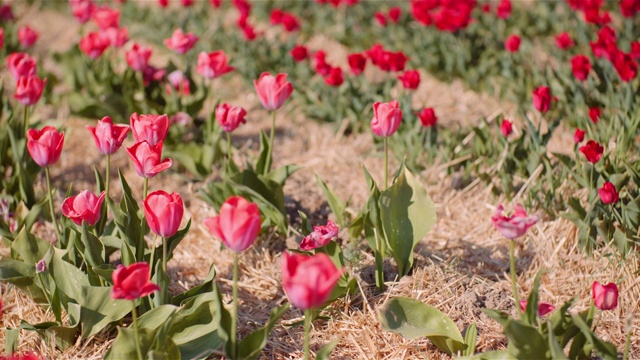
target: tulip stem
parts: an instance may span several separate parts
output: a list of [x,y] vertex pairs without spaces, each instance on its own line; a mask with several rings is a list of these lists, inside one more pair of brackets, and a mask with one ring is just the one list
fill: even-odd
[[384,145],[384,184],[386,190],[388,186],[388,138],[384,137],[383,141]]
[[629,358],[630,345],[631,341],[632,323],[632,318],[628,318],[627,327],[626,331],[627,331],[625,344],[623,356],[623,360],[628,360]]
[[105,192],[107,199],[109,196],[110,174],[110,155],[106,155],[106,162],[105,181]]
[[142,360],[144,359],[142,355],[138,331],[137,320],[136,305],[135,300],[132,300],[132,313],[134,332],[134,337],[136,346],[136,350],[138,358],[138,359]]
[[522,310],[520,309],[519,298],[517,288],[516,270],[515,253],[515,240],[510,240],[510,272],[512,284],[515,306],[519,314],[522,315]]
[[25,139],[27,138],[27,134],[29,127],[29,114],[28,116],[29,110],[29,106],[25,106],[24,109],[23,115],[24,117],[23,122],[24,120],[24,133]]
[[310,331],[312,316],[312,311],[311,309],[305,309],[304,320],[304,360],[308,360],[309,359],[310,347]]
[[[163,272],[166,276],[167,279],[169,279],[169,276],[167,272],[167,239],[164,237],[162,237],[162,266]],[[168,296],[169,292],[168,289],[170,281],[170,279],[167,283],[163,284],[164,285],[162,289],[162,304],[166,303],[168,300]],[[164,283],[164,279],[163,282]]]
[[154,237],[153,242],[151,246],[150,263],[150,269],[149,274],[150,272],[150,278],[152,277],[153,269],[155,268],[154,261],[157,237],[157,235],[154,235]]
[[231,166],[232,156],[231,158],[232,150],[231,137],[229,132],[227,132],[226,134],[227,140],[228,150],[227,157],[228,155],[227,164],[227,171],[230,175],[231,170]]
[[143,190],[143,201],[146,200],[148,191],[148,183],[149,179],[147,178],[144,179]]
[[274,142],[275,130],[275,124],[276,114],[275,110],[272,110],[272,117],[270,133],[268,153],[265,165],[264,174],[268,173],[270,171],[272,162],[273,146]]
[[237,332],[238,310],[238,264],[239,254],[236,252],[234,252],[233,275],[233,296],[231,324],[230,337],[232,354],[230,355],[231,359],[237,359]]
[[48,193],[49,203],[50,212],[51,212],[52,221],[58,240],[59,244],[62,240],[62,237],[59,230],[54,208],[53,197],[51,185],[49,168],[45,166],[45,173]]

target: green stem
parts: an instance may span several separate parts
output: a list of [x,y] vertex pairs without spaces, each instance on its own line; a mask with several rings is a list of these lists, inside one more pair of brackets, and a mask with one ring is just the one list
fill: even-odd
[[149,179],[147,178],[144,179],[143,190],[143,201],[146,200],[148,193],[148,183]]
[[520,308],[519,299],[517,288],[516,272],[515,251],[515,240],[510,240],[510,270],[513,292],[515,302],[515,306],[519,314],[522,315],[522,312]]
[[267,155],[266,165],[264,170],[265,174],[269,172],[271,168],[274,139],[275,133],[275,123],[276,113],[274,109],[272,112],[272,119],[270,133],[269,142],[268,157]]
[[154,237],[153,242],[151,246],[150,263],[149,261],[150,267],[150,277],[152,277],[153,269],[155,268],[154,261],[157,237],[157,235],[154,235]]
[[623,360],[628,360],[629,358],[630,345],[631,341],[632,323],[632,318],[628,318],[627,326],[626,331],[627,332],[624,350],[623,356]]
[[311,309],[307,309],[305,310],[304,321],[304,355],[303,359],[307,360],[311,357],[309,357],[310,353],[310,331],[311,325],[312,311]]
[[227,161],[227,171],[230,175],[231,170],[231,166],[232,156],[231,158],[232,151],[232,147],[230,133],[228,132],[226,133],[227,139],[228,148],[227,153],[228,158]]
[[384,137],[383,141],[384,143],[384,179],[385,189],[389,188],[388,187],[388,138]]
[[53,199],[52,189],[51,185],[49,168],[45,166],[45,173],[48,192],[49,204],[52,220],[55,230],[55,234],[56,232],[58,242],[60,242],[62,239],[58,225],[57,220],[55,213]]
[[142,355],[139,337],[138,330],[137,321],[137,317],[135,300],[133,300],[132,303],[132,314],[134,331],[134,335],[138,359],[142,360],[144,359]]
[[162,262],[162,268],[165,273],[167,272],[167,253],[166,242],[167,244],[166,238],[162,237],[162,257],[163,255]]
[[107,155],[106,157],[105,186],[105,192],[107,199],[109,196],[109,192],[110,186],[109,188],[110,182],[110,155]]
[[[162,270],[168,280],[165,284],[163,279],[162,293],[161,291],[162,296],[162,300],[161,304],[165,304],[170,301],[169,294],[169,289],[168,291],[170,280],[167,271],[167,239],[164,237],[162,237]],[[164,275],[162,278],[165,279]]]
[[26,106],[25,105],[23,114],[24,118],[24,134],[25,140],[27,137],[27,133],[29,129],[29,106]]
[[236,360],[237,356],[237,332],[238,310],[238,264],[239,254],[236,252],[234,252],[233,275],[233,296],[232,311],[230,339],[232,346],[232,351],[231,358]]

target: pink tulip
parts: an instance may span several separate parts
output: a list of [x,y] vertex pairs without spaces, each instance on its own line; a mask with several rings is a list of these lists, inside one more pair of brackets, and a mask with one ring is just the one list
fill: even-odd
[[99,221],[101,214],[101,208],[105,195],[105,191],[101,192],[99,196],[96,196],[93,192],[86,190],[82,190],[77,196],[73,196],[65,199],[62,205],[62,211],[63,215],[69,218],[77,225],[82,225],[82,221],[84,221],[89,225],[93,226]]
[[300,244],[300,249],[304,251],[309,251],[327,245],[333,238],[337,237],[339,229],[336,224],[329,220],[326,226],[314,226],[313,230],[310,234],[303,238]]
[[6,59],[7,67],[13,78],[17,81],[22,77],[29,76],[36,76],[36,61],[32,57],[25,53],[18,53],[11,53]]
[[147,68],[148,64],[150,58],[153,50],[149,47],[143,46],[138,44],[134,44],[132,48],[125,53],[126,60],[130,68],[135,71],[143,71]]
[[145,262],[138,262],[126,267],[122,265],[118,265],[116,269],[112,274],[113,287],[111,297],[115,299],[135,300],[139,298],[144,297],[161,289],[157,284],[150,282],[150,271],[149,264]]
[[166,91],[170,96],[174,90],[179,95],[185,95],[185,96],[190,94],[190,86],[189,79],[185,76],[183,72],[179,70],[175,70],[168,75],[167,79],[169,83],[166,87]]
[[495,228],[499,230],[503,236],[509,239],[515,239],[525,234],[528,229],[538,221],[538,217],[534,215],[528,216],[524,209],[518,204],[515,208],[513,215],[509,217],[503,215],[502,213],[504,209],[503,205],[499,205],[491,219]]
[[134,146],[126,149],[129,156],[133,162],[134,167],[138,175],[145,178],[151,178],[155,176],[159,173],[171,167],[172,163],[172,159],[166,159],[161,161],[161,157],[163,144],[162,142],[156,144],[152,146],[147,141],[137,142]]
[[75,17],[77,21],[83,24],[89,21],[97,9],[94,3],[90,0],[81,0],[79,1],[70,1],[70,4],[73,16]]
[[619,291],[617,285],[614,283],[610,283],[603,285],[596,281],[592,285],[592,296],[595,305],[598,309],[603,310],[611,310],[616,308],[618,304]]
[[121,28],[109,28],[105,30],[101,31],[103,37],[108,39],[110,45],[116,48],[120,48],[129,40],[128,36],[128,32],[127,28],[123,27]]
[[283,287],[291,303],[295,306],[303,310],[320,307],[328,300],[331,293],[342,275],[344,270],[338,270],[329,256],[323,253],[319,253],[312,256],[285,252],[282,257],[281,268],[282,266],[282,279]]
[[164,43],[168,48],[173,50],[180,54],[184,54],[192,48],[199,39],[197,36],[190,32],[186,34],[180,29],[176,29],[172,35],[172,37],[168,39],[165,39]]
[[167,114],[160,115],[144,114],[138,115],[137,113],[133,113],[130,117],[130,124],[133,136],[135,142],[140,142],[145,141],[149,143],[149,145],[155,145],[164,141],[168,133],[169,125],[169,120]]
[[213,79],[220,76],[225,74],[234,70],[234,68],[228,65],[228,61],[226,55],[223,51],[215,51],[207,54],[206,52],[201,52],[198,56],[198,62],[196,70],[203,76],[208,79]]
[[24,76],[19,79],[16,86],[14,97],[19,102],[24,105],[28,106],[37,103],[41,96],[44,88],[46,84],[46,78],[41,80],[38,76],[32,75],[34,76]]
[[534,107],[540,112],[545,113],[550,109],[552,100],[553,100],[551,93],[550,88],[545,86],[540,86],[535,89],[532,93]]
[[220,208],[219,215],[214,217],[205,219],[204,224],[215,237],[221,240],[224,245],[231,250],[239,253],[245,250],[253,244],[260,230],[261,222],[260,213],[257,205],[248,201],[242,197],[238,196],[232,196],[226,200]]
[[[538,317],[541,317],[555,310],[555,306],[552,304],[545,302],[539,302],[538,305]],[[528,302],[527,300],[520,300],[519,304],[522,312],[525,312]]]
[[106,155],[110,155],[116,152],[120,148],[130,129],[127,125],[116,124],[114,125],[110,117],[106,116],[101,119],[95,127],[87,126],[87,128],[92,134],[95,143],[101,153]]
[[18,38],[19,42],[23,48],[28,48],[34,45],[38,38],[38,33],[28,26],[22,26],[18,31]]
[[433,108],[424,108],[419,112],[415,112],[418,117],[423,127],[433,127],[436,125],[437,121],[437,117]]
[[231,132],[237,128],[241,124],[247,123],[245,118],[246,114],[246,110],[241,107],[235,106],[225,103],[223,103],[216,108],[216,118],[218,122],[222,128],[225,132]]
[[372,130],[377,136],[388,137],[394,134],[397,130],[402,120],[402,112],[399,108],[399,103],[395,100],[385,103],[378,102],[374,103],[374,115],[370,123]]
[[33,129],[29,129],[27,133],[27,148],[34,161],[41,167],[47,167],[58,162],[61,154],[64,142],[64,133],[60,133],[54,127],[46,126],[42,130]]
[[96,9],[92,16],[93,19],[96,24],[101,30],[105,30],[111,28],[118,28],[120,19],[120,11],[116,9],[112,9],[104,5],[103,7]]
[[267,72],[263,72],[260,76],[258,80],[254,80],[254,86],[259,97],[263,107],[268,110],[276,110],[283,106],[284,102],[289,98],[293,90],[292,84],[286,81],[287,77],[287,74],[279,74],[275,77]]
[[183,201],[178,193],[173,193],[169,194],[162,190],[158,190],[149,194],[143,202],[145,217],[150,229],[157,235],[165,238],[170,237],[176,234],[179,228],[183,215],[184,210]]
[[500,130],[502,134],[504,137],[508,137],[513,131],[512,122],[504,118],[500,126]]
[[605,182],[602,187],[598,189],[598,193],[601,200],[604,204],[610,204],[615,203],[619,201],[619,194],[616,189],[614,184],[610,182]]
[[79,43],[79,47],[82,52],[93,60],[101,56],[104,51],[111,45],[110,39],[106,37],[104,33],[100,32],[90,32],[82,38]]

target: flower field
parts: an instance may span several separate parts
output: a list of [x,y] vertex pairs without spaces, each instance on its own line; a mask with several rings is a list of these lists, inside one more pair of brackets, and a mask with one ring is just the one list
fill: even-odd
[[640,263],[640,190],[639,125],[640,1],[328,0],[290,1],[223,0],[67,1],[8,2],[0,5],[0,59],[3,63],[0,104],[0,359],[488,359],[640,359]]

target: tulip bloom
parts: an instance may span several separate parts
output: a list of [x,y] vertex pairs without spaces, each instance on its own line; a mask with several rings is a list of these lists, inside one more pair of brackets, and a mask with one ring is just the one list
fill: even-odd
[[17,81],[22,77],[36,76],[36,66],[37,68],[36,62],[32,57],[25,53],[12,53],[7,57],[6,61],[7,67],[13,78]]
[[111,44],[110,40],[102,33],[94,32],[90,32],[82,38],[79,43],[79,47],[82,52],[92,59],[95,59],[101,56],[102,54]]
[[363,72],[366,65],[367,58],[361,53],[357,53],[353,54],[349,54],[347,59],[352,73],[355,75],[359,75]]
[[38,33],[28,26],[22,26],[18,31],[18,38],[20,45],[24,48],[28,48],[34,45],[38,38]]
[[496,9],[497,18],[506,19],[510,16],[512,9],[512,5],[510,0],[502,0],[498,5]]
[[610,182],[604,182],[603,187],[598,189],[598,193],[601,200],[604,204],[610,204],[615,203],[619,201],[619,194],[616,189],[614,184]]
[[184,210],[183,201],[178,193],[173,193],[169,194],[162,190],[158,190],[149,194],[143,203],[145,217],[150,229],[157,235],[165,238],[170,237],[176,234],[179,228],[183,215]]
[[388,13],[389,19],[391,22],[396,23],[398,22],[401,16],[402,12],[400,8],[396,6],[395,6],[391,8],[390,8]]
[[[555,310],[555,306],[552,304],[545,302],[539,302],[538,304],[538,308],[537,312],[539,318]],[[525,312],[528,304],[528,300],[520,300],[519,305],[522,312]]]
[[191,32],[186,34],[180,29],[176,29],[172,35],[172,37],[164,40],[164,43],[168,48],[173,50],[180,54],[184,54],[192,48],[199,39],[198,37]]
[[105,30],[111,28],[118,28],[120,19],[120,11],[116,9],[112,9],[106,6],[103,6],[95,11],[92,18],[96,24],[101,30]]
[[521,42],[521,38],[517,35],[513,34],[515,35],[510,35],[505,41],[504,46],[505,44],[505,49],[510,52],[518,52]]
[[138,115],[137,113],[133,113],[130,117],[130,124],[135,142],[147,141],[152,146],[163,142],[168,134],[169,122],[167,114],[161,115],[144,114]]
[[574,133],[574,141],[576,144],[581,143],[584,139],[585,135],[585,131],[578,128],[577,128]]
[[257,205],[248,201],[242,197],[238,196],[232,196],[226,200],[220,208],[219,215],[214,217],[205,219],[204,224],[215,237],[221,240],[224,246],[237,253],[244,251],[253,244],[260,230],[261,222],[260,213]]
[[134,167],[138,175],[145,178],[151,178],[155,176],[159,173],[171,167],[172,163],[172,159],[166,159],[161,161],[161,156],[163,143],[161,142],[151,146],[147,141],[137,142],[134,146],[126,149],[129,156],[133,162]]
[[337,237],[339,229],[336,224],[329,220],[326,226],[314,226],[313,230],[310,234],[303,238],[300,244],[300,249],[304,251],[312,250],[327,245],[333,238]]
[[286,80],[288,75],[281,73],[274,77],[274,76],[267,72],[263,72],[260,76],[258,80],[254,80],[254,86],[263,107],[268,110],[276,110],[283,106],[284,102],[289,98],[293,90],[292,84]]
[[599,161],[603,153],[604,149],[600,144],[593,140],[589,140],[586,144],[579,149],[585,156],[588,161],[594,164]]
[[588,76],[591,69],[591,64],[589,58],[583,55],[575,55],[571,60],[571,65],[573,74],[575,78],[581,81],[585,80]]
[[515,208],[513,215],[509,217],[503,215],[502,213],[504,209],[503,205],[499,205],[491,219],[495,228],[499,230],[503,236],[512,240],[522,236],[526,233],[528,229],[534,225],[538,221],[538,217],[534,215],[528,216],[524,209],[518,204]]
[[502,134],[504,137],[508,137],[513,131],[512,124],[512,122],[504,118],[500,126],[500,130]]
[[73,15],[79,23],[84,24],[90,20],[97,9],[95,5],[92,1],[88,0],[82,1],[74,1],[70,2],[71,9]]
[[321,307],[328,300],[331,293],[342,275],[344,270],[338,270],[333,262],[328,255],[321,253],[310,256],[285,252],[282,257],[281,268],[282,266],[282,281],[284,290],[291,303],[295,306],[303,310]]
[[98,150],[105,155],[110,155],[116,152],[120,148],[130,129],[130,127],[126,125],[116,124],[114,125],[110,117],[104,116],[95,127],[87,126],[87,128],[91,133]]
[[573,40],[567,32],[564,32],[554,37],[557,47],[563,50],[568,48],[574,46],[575,44]]
[[397,130],[402,120],[402,112],[399,108],[399,103],[395,100],[385,103],[378,102],[374,103],[374,115],[370,123],[372,130],[377,136],[388,137],[394,134]]
[[108,39],[110,45],[119,48],[123,46],[129,39],[128,36],[128,32],[127,28],[109,28],[102,31],[103,37]]
[[45,126],[42,130],[33,129],[29,129],[27,133],[27,148],[34,161],[41,167],[47,167],[58,162],[61,154],[64,142],[64,133],[59,133],[58,130],[50,126]]
[[225,132],[231,132],[237,128],[241,124],[247,123],[245,118],[246,114],[246,110],[241,107],[237,106],[233,106],[227,103],[223,103],[216,108],[216,118],[218,122],[222,128]]
[[206,52],[201,52],[198,56],[198,62],[196,70],[203,76],[208,79],[213,79],[234,70],[234,68],[228,65],[227,60],[226,54],[222,51],[215,51],[207,54]]
[[46,83],[46,79],[41,79],[37,76],[25,76],[20,78],[17,83],[14,95],[14,98],[23,105],[28,106],[37,103],[41,96]]
[[550,109],[552,98],[551,93],[549,87],[541,86],[537,88],[532,92],[534,106],[538,111],[542,113],[546,113]]
[[167,79],[169,83],[166,87],[166,90],[169,95],[174,91],[179,95],[185,95],[185,96],[190,94],[190,86],[189,79],[185,76],[183,72],[179,70],[175,70],[168,75]]
[[295,62],[300,62],[308,58],[309,55],[306,47],[302,45],[296,45],[295,47],[291,49],[290,53]]
[[418,117],[423,127],[433,127],[435,126],[437,121],[437,117],[433,108],[424,108],[419,112],[415,112]]
[[588,115],[593,124],[597,124],[599,119],[601,115],[601,109],[598,107],[590,107],[588,111]]
[[417,89],[420,83],[420,75],[418,71],[416,70],[409,70],[398,76],[398,78],[402,83],[404,88],[413,90]]
[[97,196],[92,192],[88,190],[83,190],[76,196],[72,196],[64,200],[62,207],[62,211],[63,215],[69,218],[77,225],[82,225],[82,221],[84,221],[89,225],[93,226],[99,221],[101,214],[101,208],[105,195],[105,191],[101,192],[99,196]]
[[327,63],[326,60],[326,54],[323,50],[319,50],[314,54],[313,59],[313,67],[316,72],[317,73],[322,76],[324,76],[328,75],[332,68],[332,66]]
[[138,262],[126,267],[122,265],[118,265],[116,269],[112,274],[113,290],[112,288],[111,298],[116,299],[135,300],[146,296],[161,289],[157,284],[150,282],[150,273],[149,264],[145,262]]
[[616,308],[618,304],[619,291],[617,285],[614,283],[610,283],[603,285],[596,281],[592,285],[592,296],[595,305],[598,309],[603,310],[611,310]]
[[333,67],[330,71],[324,78],[325,83],[328,85],[336,87],[340,86],[344,81],[343,75],[342,73],[342,69],[338,67]]
[[148,64],[150,58],[152,53],[152,49],[150,47],[142,46],[138,44],[134,44],[132,48],[125,53],[126,60],[130,68],[135,71],[143,71],[147,68]]

